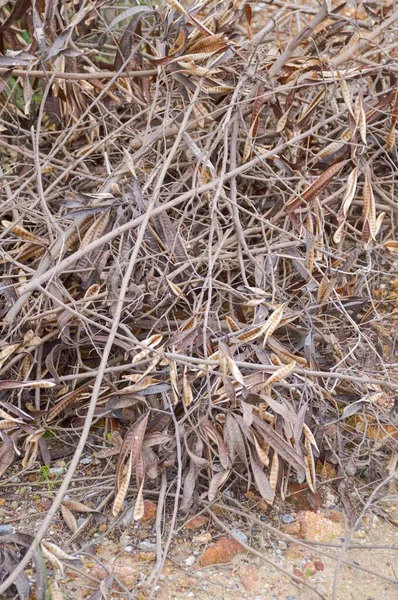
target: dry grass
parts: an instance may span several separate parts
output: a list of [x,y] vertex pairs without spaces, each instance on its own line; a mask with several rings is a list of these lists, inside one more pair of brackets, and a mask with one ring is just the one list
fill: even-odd
[[[396,200],[397,40],[398,14],[385,3],[364,4],[359,13],[337,3],[290,5],[284,2],[200,2],[186,10],[174,0],[152,10],[149,5],[124,8],[98,2],[41,3],[33,14],[29,2],[2,3],[0,38],[5,55],[0,57],[1,89],[0,138],[2,201],[1,208],[1,311],[3,334],[0,358],[2,378],[0,470],[4,474],[16,460],[26,471],[54,459],[48,435],[75,449],[68,470],[36,537],[40,542],[63,500],[88,439],[109,473],[116,467],[115,488],[105,512],[116,517],[133,498],[137,520],[142,515],[144,486],[159,488],[159,516],[169,491],[175,497],[171,532],[164,545],[167,550],[178,511],[189,511],[200,493],[211,502],[225,484],[255,488],[267,503],[287,494],[289,480],[305,480],[314,491],[319,477],[347,483],[361,493],[350,495],[340,486],[344,507],[354,523],[363,502],[396,468],[394,410],[396,393],[394,320],[385,318],[396,307]],[[0,588],[2,592],[32,556],[31,550]],[[63,515],[73,532],[74,524],[64,504]],[[163,542],[158,518],[158,543]],[[156,565],[158,574],[167,552]]]

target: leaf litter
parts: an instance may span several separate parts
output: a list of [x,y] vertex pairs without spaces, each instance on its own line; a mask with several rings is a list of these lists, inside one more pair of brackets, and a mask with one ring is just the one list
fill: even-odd
[[[158,493],[157,546],[165,551],[150,580],[154,587],[171,541],[159,527],[162,511],[173,504],[171,524],[193,512],[205,498],[212,503],[227,489],[254,490],[268,506],[284,499],[290,483],[304,484],[315,494],[326,470],[333,471],[337,482],[347,478],[365,503],[389,471],[397,440],[396,317],[397,313],[395,172],[397,159],[395,130],[398,111],[395,41],[398,15],[391,7],[372,4],[354,14],[344,2],[296,4],[294,14],[283,3],[201,2],[187,6],[173,0],[154,8],[145,5],[119,10],[99,2],[27,3],[1,2],[0,55],[1,95],[0,132],[2,213],[0,242],[2,338],[0,348],[0,471],[5,482],[20,470],[22,476],[70,459],[66,482],[75,486],[79,461],[87,451],[112,484],[105,494],[95,477],[96,501],[86,501],[88,491],[68,500],[63,490],[53,494],[53,509],[39,534],[39,544],[58,513],[75,541],[83,540],[90,523],[121,518],[132,504],[134,521],[143,518],[148,493]],[[12,549],[3,565],[1,591],[14,581],[20,597],[26,597],[27,581]],[[42,556],[52,573],[51,594],[56,598],[65,554],[43,541]],[[34,544],[14,539],[36,563]],[[352,514],[361,515],[361,504],[342,499]]]

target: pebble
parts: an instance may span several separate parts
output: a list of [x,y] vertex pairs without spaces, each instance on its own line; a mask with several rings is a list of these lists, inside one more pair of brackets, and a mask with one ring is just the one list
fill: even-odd
[[131,545],[127,545],[126,547],[125,545],[124,551],[127,552],[131,552],[133,548]]
[[242,531],[238,529],[234,529],[234,527],[231,531],[238,539],[244,543],[247,543],[248,539],[245,533]]
[[282,532],[291,535],[296,535],[300,532],[301,528],[300,523],[296,522],[286,524],[282,524],[280,528]]
[[15,534],[15,529],[11,525],[5,524],[4,525],[0,525],[0,536],[5,535]]
[[64,471],[66,469],[58,467],[54,467],[49,469],[49,474],[56,476],[57,476],[61,475]]
[[91,463],[93,459],[88,457],[87,457],[85,458],[84,458],[80,460],[80,464],[85,465],[87,465]]
[[294,522],[295,520],[295,519],[292,515],[288,514],[282,516],[282,521],[284,524],[288,524]]
[[363,539],[366,537],[366,532],[362,530],[360,530],[356,532],[355,535],[356,538]]
[[185,561],[186,566],[193,566],[194,562],[195,564],[195,560],[196,560],[194,555],[190,555]]
[[279,541],[278,542],[278,548],[281,550],[287,550],[288,546],[287,546],[286,542],[285,542],[281,540]]
[[147,540],[144,540],[138,544],[138,548],[141,550],[147,551],[155,549],[156,545],[154,543]]

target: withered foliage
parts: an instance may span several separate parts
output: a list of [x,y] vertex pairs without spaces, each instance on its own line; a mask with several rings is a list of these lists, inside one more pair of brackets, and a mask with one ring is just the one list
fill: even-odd
[[[396,214],[396,125],[398,114],[396,43],[398,15],[388,3],[366,3],[358,12],[339,2],[297,4],[247,1],[143,4],[127,8],[98,0],[75,2],[17,0],[1,3],[0,51],[1,260],[0,307],[3,330],[0,351],[0,471],[3,476],[15,462],[26,469],[74,454],[82,432],[89,434],[90,448],[114,477],[115,490],[108,514],[119,515],[129,500],[136,499],[134,519],[143,517],[145,488],[157,488],[164,475],[186,513],[200,495],[211,502],[226,485],[255,489],[268,504],[287,493],[288,481],[305,481],[313,492],[326,464],[341,478],[352,459],[370,483],[385,470],[385,452],[393,450],[397,434],[390,411],[398,386],[393,372],[395,340],[384,317],[395,309],[393,266],[397,264]],[[64,501],[61,514],[73,534],[77,529],[73,508]]]

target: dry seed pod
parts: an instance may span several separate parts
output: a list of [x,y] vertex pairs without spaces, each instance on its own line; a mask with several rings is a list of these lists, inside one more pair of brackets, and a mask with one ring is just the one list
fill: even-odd
[[267,339],[271,336],[278,327],[282,319],[283,313],[287,304],[283,303],[280,307],[276,309],[263,326],[266,326],[266,331],[264,339],[264,343],[266,343]]
[[398,253],[398,241],[392,240],[388,240],[390,241],[384,242],[383,247],[388,249],[390,252],[395,254]]
[[386,215],[386,213],[385,212],[381,212],[377,218],[376,220],[375,227],[375,236],[378,234],[383,223],[384,218]]
[[175,296],[185,299],[185,296],[181,288],[177,285],[173,283],[170,279],[166,277],[166,280],[171,290]]
[[281,381],[287,377],[293,372],[296,367],[296,362],[292,362],[286,365],[285,365],[274,372],[271,376],[266,382],[265,388],[269,388],[273,385]]
[[367,167],[365,171],[365,180],[363,190],[363,209],[365,220],[367,220],[369,227],[370,236],[375,240],[376,234],[376,212],[375,201],[372,186],[370,167]]
[[270,358],[272,364],[276,366],[281,366],[282,364],[282,362],[279,357],[275,354],[271,353]]
[[122,508],[127,492],[130,483],[132,468],[132,457],[131,452],[128,461],[123,470],[122,480],[120,483],[118,491],[116,495],[112,509],[112,513],[115,518],[120,512]]
[[76,561],[78,558],[74,556],[67,553],[53,543],[46,540],[43,540],[41,544],[42,546],[46,547],[48,551],[58,558],[64,560]]
[[364,144],[367,145],[366,134],[367,132],[366,115],[364,110],[362,98],[358,96],[355,102],[355,116],[356,124],[360,132],[361,138]]
[[344,220],[339,226],[335,232],[333,236],[333,241],[337,244],[339,244],[341,242],[343,229],[344,229]]
[[183,400],[185,407],[189,407],[191,404],[193,400],[193,393],[186,374],[186,369],[184,369],[183,378]]
[[303,432],[306,438],[308,438],[312,446],[314,446],[317,451],[318,453],[319,451],[319,449],[316,442],[315,438],[312,433],[308,426],[304,423],[303,424]]
[[253,435],[254,442],[257,454],[260,461],[264,466],[268,467],[269,463],[269,459],[267,453],[264,451],[256,437],[256,435]]
[[11,232],[21,238],[30,242],[46,245],[48,244],[48,240],[39,237],[33,234],[22,227],[21,226],[15,225],[11,222],[7,220],[3,220],[1,223],[5,229],[10,228]]
[[311,443],[307,437],[305,439],[305,447],[307,451],[307,455],[305,457],[305,461],[306,469],[305,467],[306,480],[311,491],[314,493],[316,492],[316,477],[315,464],[312,452]]
[[225,85],[220,85],[218,86],[208,87],[204,89],[205,93],[210,94],[215,94],[213,95],[220,94],[226,94],[234,91],[234,87]]
[[342,77],[340,73],[339,74],[339,83],[343,99],[351,115],[355,118],[354,112],[351,100],[351,95],[347,83]]
[[326,277],[323,277],[320,285],[318,290],[317,299],[317,303],[319,304],[327,301],[334,289],[337,279],[333,277],[329,282]]
[[52,600],[64,600],[64,598],[61,592],[60,592],[58,584],[55,579],[51,578],[49,582],[49,586],[50,598]]
[[55,556],[42,544],[41,545],[41,550],[43,557],[47,559],[55,569],[56,569],[63,575],[64,573],[63,566],[60,560]]
[[138,492],[135,504],[133,516],[134,520],[139,520],[144,516],[145,510],[144,500],[143,496],[143,492],[144,480],[143,480],[139,489]]
[[356,191],[357,185],[358,172],[358,168],[354,167],[347,179],[347,185],[345,195],[343,199],[341,210],[344,217],[347,217],[348,211],[350,207]]
[[28,377],[31,371],[33,360],[32,356],[30,354],[26,354],[23,359],[20,368],[20,376],[23,381],[25,381]]
[[84,299],[88,299],[92,297],[93,296],[97,295],[100,289],[100,285],[96,284],[91,285],[86,291],[85,296],[84,294]]
[[34,333],[33,330],[29,330],[25,333],[23,343],[26,346],[30,345],[31,341],[34,337]]
[[0,418],[5,419],[8,421],[11,421],[15,423],[22,423],[24,422],[11,416],[3,410],[0,407]]
[[20,344],[12,344],[5,347],[0,350],[0,368],[7,359],[12,354],[20,347]]
[[88,507],[84,504],[78,501],[68,498],[66,498],[62,501],[64,506],[66,506],[69,510],[81,513],[90,513],[94,510]]
[[19,424],[17,421],[13,421],[13,420],[8,419],[6,420],[1,420],[0,423],[0,430],[5,431],[17,428],[18,426],[19,428]]
[[236,332],[240,330],[240,328],[233,318],[227,315],[225,318],[227,325],[231,333],[232,332]]
[[396,128],[395,123],[394,123],[387,137],[386,142],[386,148],[388,152],[392,152],[396,142]]
[[222,32],[207,37],[203,37],[198,41],[190,45],[188,49],[188,53],[196,53],[201,52],[204,50],[208,51],[212,47],[215,42],[219,43],[222,41],[223,47],[227,41],[225,34]]
[[271,465],[270,476],[270,485],[274,492],[276,491],[277,484],[278,480],[279,470],[279,458],[278,454],[274,450],[274,452]]

